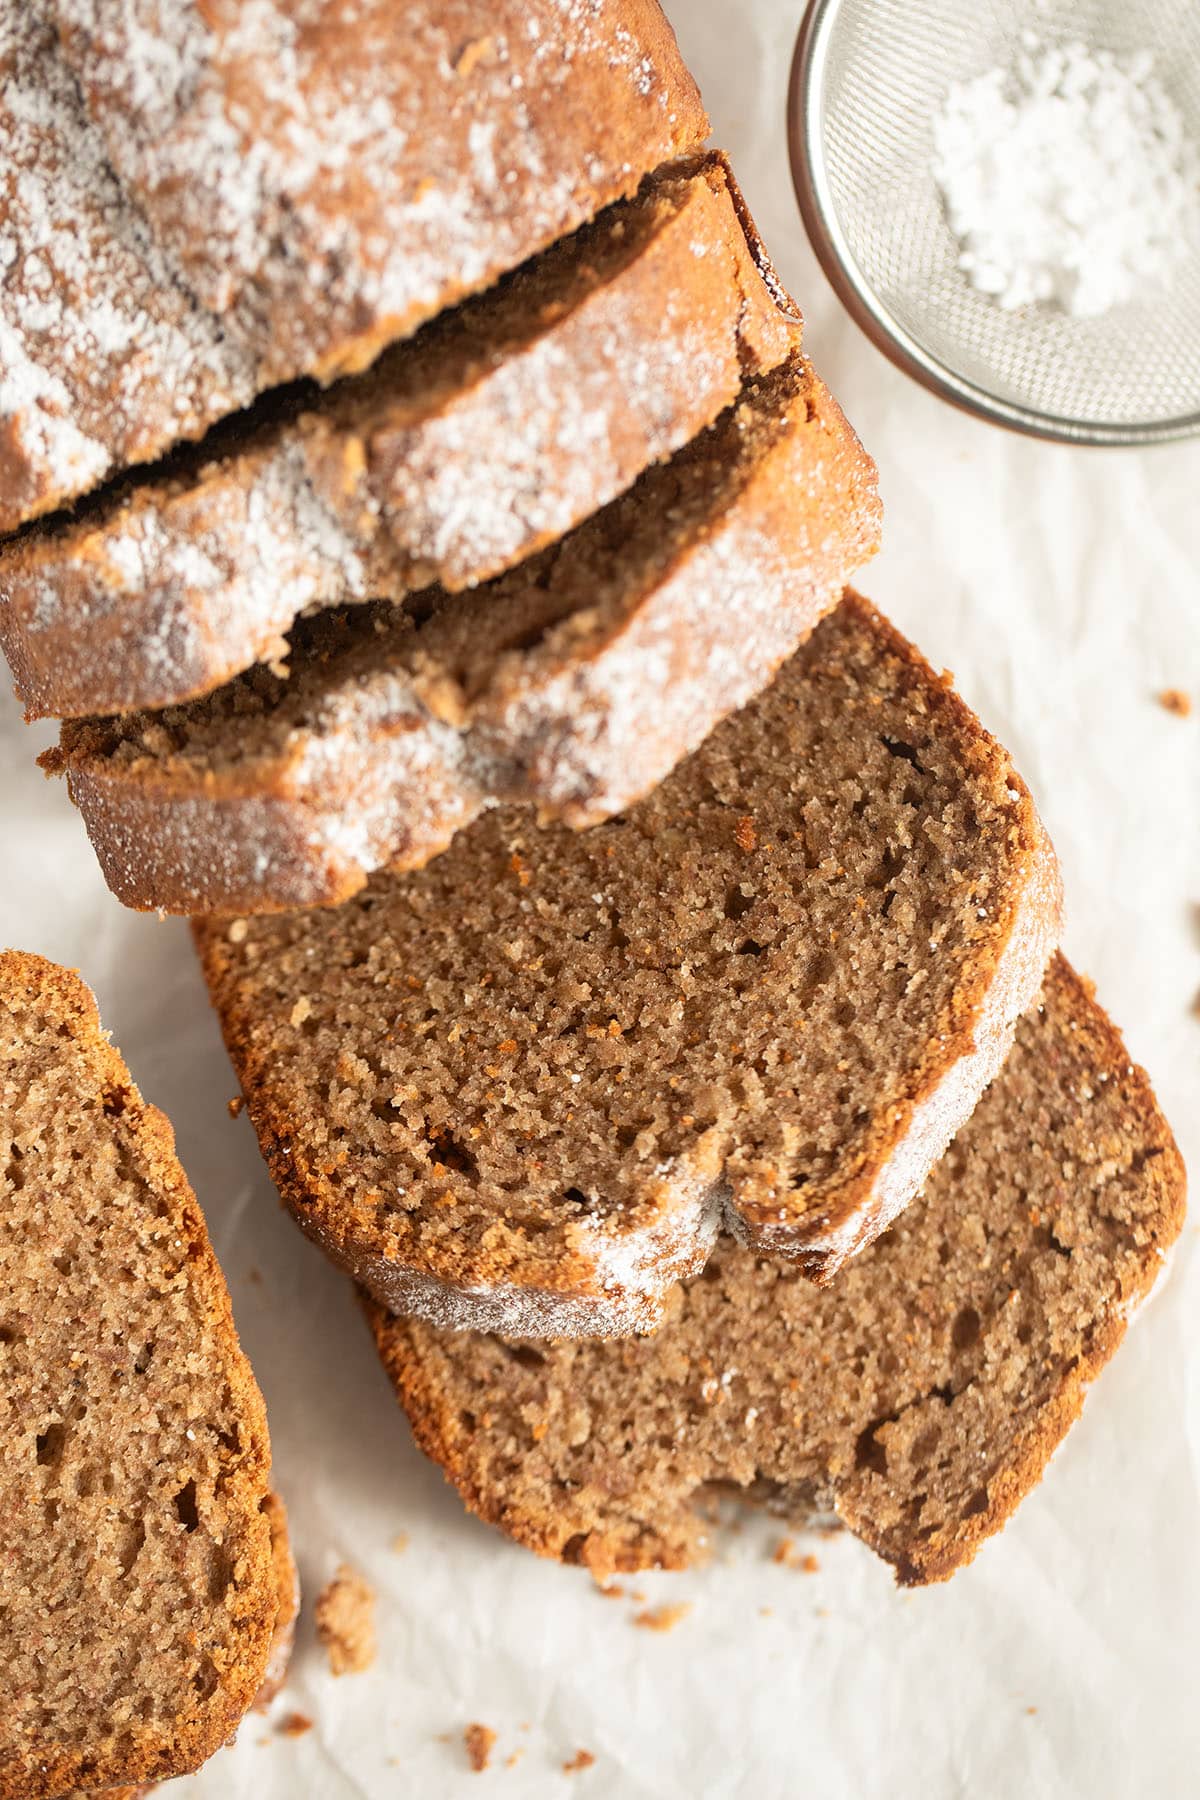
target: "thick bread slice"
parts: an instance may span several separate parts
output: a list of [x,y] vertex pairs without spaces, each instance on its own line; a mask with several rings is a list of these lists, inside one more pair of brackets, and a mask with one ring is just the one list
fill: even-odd
[[321,614],[294,632],[290,680],[261,669],[184,708],[68,723],[44,766],[65,772],[112,890],[129,905],[173,911],[255,911],[338,902],[358,890],[374,869],[422,866],[493,800],[524,801],[578,828],[622,810],[648,790],[724,716],[753,695],[838,598],[846,580],[876,548],[879,517],[874,469],[828,392],[798,355],[748,387],[711,428],[560,543],[487,586],[457,597],[432,589],[407,605]]
[[478,291],[637,186],[647,171],[700,145],[708,129],[698,96],[655,0],[449,0],[398,7],[389,0],[319,0],[300,9],[279,0],[61,0],[20,0],[0,20],[0,192],[7,211],[0,313],[0,531],[89,490],[110,472],[160,454],[273,385],[305,374],[323,380],[367,365],[383,346],[469,293]]
[[[267,1496],[264,1506],[271,1532],[272,1559],[276,1590],[277,1608],[266,1671],[254,1704],[257,1711],[265,1711],[283,1686],[293,1650],[300,1600],[298,1575],[289,1542],[286,1510],[279,1496],[272,1491]],[[159,1790],[159,1783],[146,1785],[88,1790],[93,1800],[139,1800]],[[85,1790],[73,1789],[61,1800],[85,1800]]]
[[34,956],[0,954],[0,1079],[6,1166],[0,1203],[0,1564],[5,1572],[0,1624],[0,1795],[5,1800],[41,1800],[72,1788],[136,1784],[193,1770],[225,1741],[263,1685],[280,1608],[268,1486],[269,1445],[262,1399],[237,1341],[224,1283],[163,1116],[143,1103],[122,1060],[101,1032],[93,998],[77,977]]
[[1038,1480],[1182,1227],[1184,1166],[1146,1080],[1084,982],[1056,958],[1037,1009],[1022,1022],[1009,1061],[907,1215],[824,1292],[795,1279],[795,1269],[726,1242],[700,1277],[674,1293],[658,1335],[640,1342],[531,1344],[438,1329],[367,1306],[378,1347],[422,1448],[442,1466],[470,1508],[539,1553],[607,1570],[684,1566],[703,1552],[707,1528],[698,1502],[714,1484],[732,1485],[801,1519],[833,1514],[892,1564],[904,1585],[941,1580],[969,1561]]
[[774,277],[724,158],[716,153],[663,173],[487,293],[442,317],[324,396],[297,392],[283,411],[275,397],[190,451],[0,546],[0,640],[29,716],[106,713],[178,703],[286,652],[282,636],[305,609],[409,591],[438,581],[452,591],[491,577],[565,533],[702,430],[736,397],[742,376],[774,367],[799,340],[799,316]]
[[762,693],[626,816],[578,836],[505,809],[487,814],[421,873],[379,878],[342,909],[195,925],[210,990],[271,1172],[302,1227],[385,1305],[439,1322],[540,1335],[617,1335],[655,1326],[671,1283],[707,1261],[722,1220],[751,1241],[794,1256],[813,1279],[827,1280],[907,1204],[1000,1065],[1018,1017],[1036,996],[1059,923],[1057,866],[1030,798],[1005,755],[948,686],[864,601],[851,595]]

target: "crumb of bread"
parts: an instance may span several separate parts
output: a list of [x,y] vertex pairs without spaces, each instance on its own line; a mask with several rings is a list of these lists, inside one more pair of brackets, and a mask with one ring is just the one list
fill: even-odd
[[492,1750],[496,1742],[497,1734],[492,1728],[480,1723],[471,1723],[464,1728],[463,1739],[469,1763],[473,1772],[482,1772],[489,1767]]
[[391,1540],[391,1550],[397,1554],[403,1554],[410,1545],[410,1534],[405,1531],[398,1531]]
[[227,1103],[227,1108],[230,1118],[236,1120],[241,1114],[244,1109],[244,1097],[240,1094],[230,1099]]
[[376,1653],[374,1622],[375,1595],[365,1579],[343,1564],[318,1597],[315,1608],[317,1637],[327,1651],[332,1672],[336,1676],[364,1671],[374,1662]]
[[586,1749],[580,1748],[573,1757],[562,1764],[563,1772],[569,1774],[580,1772],[594,1765],[596,1761],[595,1755]]
[[623,1597],[626,1591],[622,1584],[604,1580],[593,1573],[593,1580],[596,1591],[604,1598],[618,1598]]
[[277,1734],[291,1738],[296,1738],[304,1735],[313,1728],[314,1722],[312,1718],[305,1714],[298,1711],[294,1711],[287,1714],[276,1727]]
[[1190,696],[1182,690],[1175,688],[1168,688],[1159,693],[1158,698],[1160,705],[1167,711],[1178,717],[1188,717],[1192,710],[1192,702]]
[[506,1758],[504,1766],[509,1769],[516,1767],[525,1753],[525,1746],[519,1746]]
[[816,1555],[810,1552],[801,1555],[793,1538],[784,1536],[776,1545],[772,1554],[772,1561],[788,1568],[811,1574],[819,1572],[820,1564]]
[[633,1621],[636,1626],[661,1633],[673,1630],[692,1610],[690,1602],[651,1608],[637,1614]]

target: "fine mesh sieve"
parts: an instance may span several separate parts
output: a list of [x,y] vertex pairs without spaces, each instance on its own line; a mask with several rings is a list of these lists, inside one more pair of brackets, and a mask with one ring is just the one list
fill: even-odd
[[1151,51],[1157,76],[1180,111],[1188,134],[1200,144],[1200,4],[1191,0],[893,0],[812,0],[798,38],[789,94],[789,136],[793,175],[806,225],[826,272],[857,321],[893,360],[948,399],[995,420],[1038,434],[1085,443],[1133,444],[1200,433],[1200,241],[1193,242],[1170,284],[1096,318],[1077,318],[1045,305],[1007,312],[968,284],[932,173],[933,122],[951,85],[1016,60],[1026,30],[1048,43],[1080,42],[1124,56]]

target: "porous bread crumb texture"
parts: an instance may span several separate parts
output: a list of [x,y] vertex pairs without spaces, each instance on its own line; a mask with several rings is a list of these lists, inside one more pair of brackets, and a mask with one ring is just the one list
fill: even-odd
[[362,1576],[344,1564],[318,1596],[314,1612],[317,1636],[327,1653],[332,1673],[336,1676],[366,1671],[374,1663],[376,1655],[374,1620],[375,1598],[374,1591]]
[[946,1578],[971,1558],[1035,1483],[1081,1407],[1086,1389],[1121,1341],[1130,1311],[1151,1287],[1184,1220],[1184,1167],[1149,1087],[1084,982],[1056,957],[1037,1008],[1022,1022],[1012,1055],[914,1207],[826,1291],[797,1280],[795,1268],[726,1243],[700,1276],[676,1292],[658,1335],[638,1341],[548,1344],[445,1332],[367,1304],[378,1347],[423,1449],[442,1465],[470,1508],[539,1553],[589,1565],[595,1571],[684,1566],[706,1553],[705,1499],[715,1487],[781,1506],[800,1518],[833,1510],[910,1585]]
[[9,1800],[48,1800],[81,1783],[88,1788],[167,1777],[194,1769],[224,1742],[253,1700],[264,1675],[277,1607],[267,1496],[269,1449],[263,1403],[237,1342],[224,1284],[163,1116],[143,1103],[125,1065],[100,1031],[93,998],[77,977],[34,956],[0,954],[0,1034],[4,1167],[0,1222],[0,1409],[5,1455],[0,1472],[0,1558],[6,1572],[0,1620],[0,1795]]
[[[2,374],[0,385],[0,529],[8,529],[93,487],[110,471],[160,454],[276,383],[365,367],[387,343],[500,276],[635,188],[644,173],[702,143],[708,123],[656,0],[569,0],[458,0],[399,11],[384,0],[330,0],[316,8],[192,0],[22,0],[0,21],[0,131],[9,231],[0,239]],[[463,64],[463,48],[488,38],[488,51]]]
[[850,595],[764,692],[631,812],[586,834],[536,827],[516,809],[489,812],[423,872],[377,879],[343,909],[195,924],[206,976],[261,1145],[276,1181],[302,1227],[385,1304],[435,1319],[543,1335],[629,1332],[654,1325],[670,1283],[705,1262],[721,1219],[783,1245],[825,1279],[912,1195],[998,1065],[1018,1016],[1036,995],[1058,925],[1057,867],[1032,803],[1008,759],[944,681],[861,597]]
[[742,376],[775,366],[799,340],[800,318],[774,276],[723,155],[716,153],[670,168],[488,292],[433,321],[362,374],[329,390],[271,395],[191,448],[105,489],[73,514],[42,521],[0,547],[0,639],[29,716],[101,714],[174,704],[210,690],[252,665],[286,656],[284,634],[303,611],[378,596],[394,599],[436,581],[454,591],[492,577],[566,532],[703,429],[735,397]]
[[558,544],[469,595],[429,590],[404,607],[362,606],[300,622],[292,637],[290,678],[260,669],[183,708],[67,723],[43,766],[67,774],[110,887],[127,904],[173,911],[257,911],[342,901],[380,867],[420,867],[492,801],[523,801],[578,828],[622,810],[655,785],[723,717],[752,696],[840,596],[845,580],[878,547],[879,509],[874,469],[829,393],[798,355],[747,386],[715,425]]

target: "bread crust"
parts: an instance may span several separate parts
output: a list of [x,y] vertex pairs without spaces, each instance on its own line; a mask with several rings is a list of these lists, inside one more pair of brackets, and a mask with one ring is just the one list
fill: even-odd
[[383,348],[635,190],[645,172],[702,144],[708,120],[656,0],[455,0],[399,9],[386,0],[331,0],[299,16],[281,0],[247,9],[233,0],[145,0],[135,7],[103,0],[21,0],[0,30],[0,60],[15,59],[22,102],[0,116],[0,142],[35,199],[14,221],[18,235],[50,225],[55,314],[48,329],[37,268],[10,270],[0,306],[6,381],[0,405],[0,530],[8,530],[93,488],[111,472],[161,454],[274,385],[307,375],[323,382],[367,366]]
[[840,597],[846,580],[877,548],[879,517],[875,470],[831,394],[810,374],[788,400],[785,422],[727,505],[681,545],[617,621],[601,630],[567,620],[540,645],[499,656],[485,690],[466,705],[445,699],[437,669],[388,667],[324,696],[320,728],[292,730],[281,752],[246,757],[216,771],[179,757],[118,759],[107,754],[107,728],[68,728],[62,749],[42,759],[47,770],[65,774],[111,890],[128,906],[172,912],[261,912],[339,903],[358,891],[374,870],[421,868],[488,804],[517,800],[578,829],[620,812],[649,790],[725,716],[752,697]]
[[[1003,796],[993,855],[1000,863],[982,935],[954,968],[954,985],[928,1039],[905,1044],[903,1066],[888,1104],[876,1104],[860,1135],[840,1148],[830,1174],[796,1192],[788,1165],[752,1151],[716,1151],[701,1134],[684,1154],[638,1179],[649,1220],[596,1231],[564,1221],[556,1228],[553,1268],[538,1258],[544,1242],[490,1242],[457,1232],[433,1240],[404,1231],[402,1244],[330,1172],[328,1141],[306,1131],[301,1088],[291,1089],[258,1035],[263,1024],[252,960],[244,956],[247,922],[195,921],[194,929],[211,995],[272,1176],[302,1229],[387,1308],[411,1312],[442,1327],[502,1329],[530,1337],[621,1336],[657,1327],[672,1283],[696,1273],[707,1260],[721,1225],[752,1245],[798,1261],[806,1277],[822,1285],[879,1233],[911,1199],[997,1069],[1020,1016],[1036,997],[1062,920],[1057,862],[1032,800],[1002,749],[910,644],[857,594],[844,599],[847,642],[862,640],[899,695],[896,713],[922,719],[931,744],[947,737],[975,797]],[[768,1091],[742,1103],[739,1126],[753,1145],[770,1144],[774,1110]],[[613,1145],[611,1168],[592,1174],[591,1189],[616,1194],[621,1152]],[[689,1090],[645,1097],[644,1108],[690,1109]],[[320,962],[324,924],[314,920],[305,971]],[[271,995],[285,1022],[293,1001],[308,997],[307,989]],[[823,654],[836,662],[839,651],[816,644],[812,653],[819,681]],[[566,1167],[561,1179],[586,1186],[579,1168]],[[669,796],[664,805],[687,808],[684,794]],[[728,866],[731,881],[744,863],[741,853]],[[328,934],[337,935],[338,916],[329,914]],[[864,697],[864,717],[877,717]]]
[[[477,300],[447,329],[442,321],[365,374],[225,451],[202,444],[194,456],[67,517],[56,518],[0,546],[0,640],[28,717],[103,714],[175,704],[213,689],[248,667],[286,655],[285,634],[301,611],[371,597],[393,597],[435,582],[453,591],[487,580],[564,534],[701,431],[734,399],[743,376],[774,367],[799,342],[800,316],[777,282],[723,154],[668,169],[568,245],[559,245],[505,287]],[[514,334],[522,293],[534,311]]]
[[[1040,1006],[1084,1047],[1099,1083],[1111,1083],[1125,1111],[1126,1149],[1142,1191],[1137,1224],[1130,1223],[1118,1274],[1115,1265],[1078,1328],[1081,1348],[1059,1367],[1047,1360],[1047,1387],[1020,1427],[1005,1465],[989,1471],[983,1496],[973,1496],[950,1525],[930,1533],[917,1529],[917,1520],[884,1531],[872,1513],[871,1498],[886,1477],[860,1458],[825,1472],[825,1492],[843,1523],[893,1566],[899,1585],[914,1586],[947,1579],[972,1560],[984,1541],[1000,1529],[1039,1479],[1058,1445],[1080,1412],[1085,1394],[1124,1337],[1130,1316],[1152,1287],[1184,1221],[1186,1176],[1178,1148],[1158,1108],[1144,1070],[1130,1063],[1120,1034],[1094,1000],[1093,988],[1057,955],[1048,972]],[[501,1454],[490,1454],[486,1431],[464,1418],[455,1375],[456,1339],[416,1321],[393,1316],[363,1292],[362,1301],[382,1360],[422,1451],[439,1464],[470,1510],[542,1557],[585,1564],[598,1575],[651,1568],[682,1569],[705,1556],[703,1527],[646,1513],[638,1495],[614,1480],[611,1507],[618,1520],[609,1532],[590,1524],[576,1504],[570,1481],[555,1484],[552,1501],[536,1513],[505,1495],[503,1473],[539,1442],[536,1407],[530,1410],[531,1445],[507,1441]],[[986,1443],[979,1445],[979,1464],[988,1467]],[[722,1346],[711,1345],[719,1364]],[[686,1509],[698,1495],[682,1497]],[[1032,1194],[1035,1206],[1047,1196]]]
[[279,1608],[278,1583],[268,1511],[270,1448],[263,1400],[238,1340],[227,1290],[198,1205],[178,1162],[171,1124],[159,1110],[143,1101],[123,1060],[101,1029],[95,998],[77,974],[28,953],[0,951],[0,995],[53,1008],[102,1088],[120,1091],[123,1111],[113,1122],[113,1133],[137,1155],[188,1246],[188,1281],[203,1296],[208,1351],[218,1356],[225,1381],[236,1395],[243,1430],[241,1445],[229,1455],[227,1479],[230,1511],[245,1523],[237,1564],[236,1640],[230,1644],[214,1693],[164,1741],[139,1741],[116,1767],[86,1750],[56,1746],[50,1738],[32,1748],[0,1748],[0,1800],[50,1800],[73,1788],[134,1784],[193,1771],[218,1749],[233,1732],[262,1686]]

